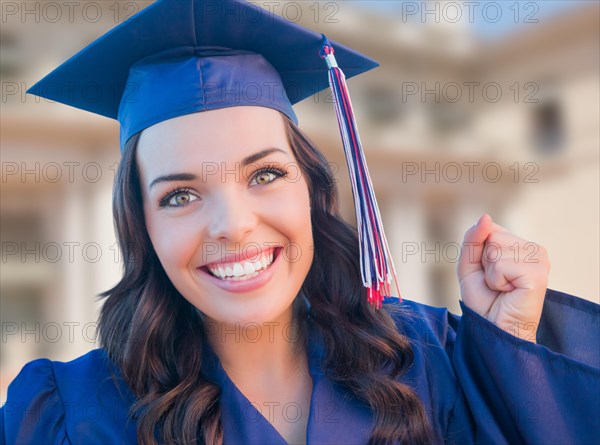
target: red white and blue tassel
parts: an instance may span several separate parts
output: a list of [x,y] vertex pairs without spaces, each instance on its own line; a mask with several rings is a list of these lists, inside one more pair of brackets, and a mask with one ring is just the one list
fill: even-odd
[[383,227],[370,176],[368,170],[343,72],[338,66],[334,54],[334,50],[324,34],[320,55],[325,60],[329,70],[329,83],[333,94],[336,113],[345,152],[353,192],[360,248],[360,255],[361,273],[363,284],[368,290],[368,301],[378,309],[381,308],[383,299],[391,294],[389,285],[393,276],[398,293],[398,298],[402,299],[398,287],[396,273]]

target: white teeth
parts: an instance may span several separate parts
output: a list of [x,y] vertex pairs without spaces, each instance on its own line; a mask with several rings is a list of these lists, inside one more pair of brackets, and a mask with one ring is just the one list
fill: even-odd
[[249,262],[245,261],[244,264],[243,271],[244,269],[244,274],[248,275],[255,272],[254,265]]
[[239,263],[235,263],[233,267],[233,276],[239,277],[240,276],[244,275],[244,268]]
[[211,266],[208,267],[213,274],[222,279],[234,279],[245,276],[255,276],[259,270],[268,268],[271,263],[272,265],[274,254],[272,250],[268,256],[261,256],[261,258],[255,262],[245,261],[241,263],[234,263],[223,266],[219,266],[215,267]]

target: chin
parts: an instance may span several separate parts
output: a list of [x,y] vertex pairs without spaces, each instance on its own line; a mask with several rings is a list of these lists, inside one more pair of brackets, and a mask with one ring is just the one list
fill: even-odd
[[231,324],[238,324],[242,327],[246,326],[250,327],[257,324],[271,323],[286,319],[287,321],[286,314],[291,308],[291,303],[286,307],[267,307],[261,304],[261,307],[247,308],[240,308],[236,311],[224,314],[221,321]]

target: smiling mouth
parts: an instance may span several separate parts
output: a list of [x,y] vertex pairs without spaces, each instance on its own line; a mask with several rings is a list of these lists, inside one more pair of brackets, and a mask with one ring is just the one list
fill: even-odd
[[277,247],[267,252],[263,253],[254,261],[246,261],[227,263],[214,266],[203,266],[199,269],[218,279],[225,281],[243,281],[251,279],[259,275],[271,267],[277,258],[282,249],[281,247]]

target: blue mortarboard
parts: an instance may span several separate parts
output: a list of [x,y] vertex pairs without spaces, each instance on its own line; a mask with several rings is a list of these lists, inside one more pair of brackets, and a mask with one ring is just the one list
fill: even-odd
[[394,271],[356,127],[344,78],[360,74],[378,66],[377,62],[321,35],[277,16],[266,10],[242,0],[158,0],[86,47],[61,65],[29,89],[29,93],[118,120],[121,128],[121,149],[134,134],[161,121],[191,113],[244,105],[264,106],[278,110],[297,123],[292,105],[328,87],[332,87],[337,115],[353,187],[361,248],[362,283],[369,289],[369,300],[380,307]]
[[[121,125],[121,146],[134,134],[151,125],[170,118],[194,112],[243,105],[265,106],[281,111],[297,123],[292,105],[328,87],[325,66],[317,55],[321,45],[321,35],[286,20],[248,2],[236,0],[158,0],[89,45],[30,88],[30,93],[118,120]],[[376,62],[336,42],[336,55],[349,78],[378,66]]]

